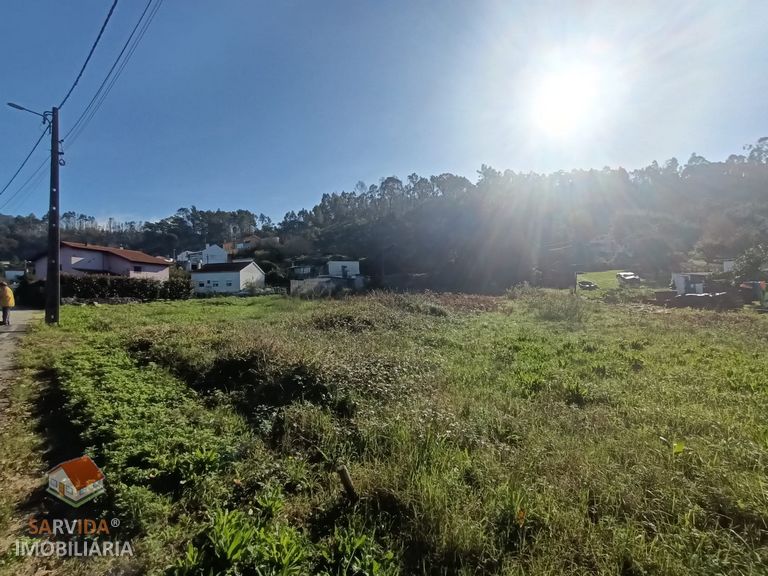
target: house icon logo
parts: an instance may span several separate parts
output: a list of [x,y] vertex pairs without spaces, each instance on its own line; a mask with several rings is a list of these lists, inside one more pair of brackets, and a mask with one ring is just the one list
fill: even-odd
[[96,465],[90,457],[84,456],[66,461],[52,468],[47,474],[48,482],[47,491],[61,500],[74,507],[78,507],[91,500],[105,491],[104,484],[105,475]]

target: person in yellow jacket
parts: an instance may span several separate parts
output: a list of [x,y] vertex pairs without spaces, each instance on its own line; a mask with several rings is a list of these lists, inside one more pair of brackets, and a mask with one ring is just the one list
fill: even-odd
[[9,285],[5,281],[0,281],[0,305],[2,308],[2,325],[10,325],[10,309],[15,306],[15,301],[13,292]]

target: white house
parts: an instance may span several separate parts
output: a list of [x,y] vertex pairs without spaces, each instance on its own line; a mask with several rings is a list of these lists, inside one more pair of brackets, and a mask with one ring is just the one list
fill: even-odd
[[255,262],[251,260],[225,263],[206,264],[199,269],[191,272],[193,289],[197,293],[236,293],[252,286],[262,288],[265,284],[265,274]]
[[[165,282],[169,277],[169,262],[163,258],[149,255],[139,251],[82,243],[62,241],[60,248],[60,268],[62,273],[79,276],[87,274],[102,274],[152,279]],[[33,258],[35,275],[39,279],[45,279],[47,275],[47,252]]]
[[48,473],[48,484],[47,491],[75,507],[79,506],[90,500],[104,491],[104,474],[88,456],[81,457],[66,461],[52,468]]
[[710,275],[710,272],[702,272],[698,273],[673,273],[671,283],[678,294],[678,295],[704,293],[704,286],[705,282]]
[[228,252],[221,247],[215,244],[206,244],[205,249],[198,251],[185,251],[178,254],[176,258],[177,264],[181,264],[186,271],[192,271],[197,270],[203,266],[209,264],[213,264],[226,263],[228,259]]
[[328,261],[326,265],[328,272],[328,276],[334,278],[349,278],[361,275],[360,274],[359,265],[359,261]]

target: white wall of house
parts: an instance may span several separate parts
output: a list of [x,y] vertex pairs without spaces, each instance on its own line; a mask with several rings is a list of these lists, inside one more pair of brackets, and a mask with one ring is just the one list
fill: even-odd
[[[68,246],[62,246],[60,250],[60,268],[62,273],[78,276],[86,274],[90,271],[94,273],[106,272],[124,276],[152,279],[162,281],[169,280],[169,264],[156,264],[130,261],[116,255],[104,252],[82,248],[75,248]],[[37,279],[45,279],[47,275],[47,255],[37,259],[34,263],[34,272]]]
[[214,244],[212,245],[208,245],[202,252],[202,264],[226,263],[228,259],[228,253],[220,246]]
[[200,251],[185,251],[178,254],[176,258],[177,263],[181,265],[187,271],[194,271],[206,264],[225,263],[228,261],[228,254],[223,248],[215,244],[211,245],[206,245],[206,248]]
[[328,276],[333,277],[341,278],[348,277],[357,276],[360,274],[359,269],[359,261],[328,261],[327,265],[328,269]]
[[264,287],[265,283],[265,276],[263,272],[255,263],[251,263],[246,267],[239,271],[206,272],[202,271],[193,271],[191,275],[193,288],[196,293],[235,293],[245,289],[252,283],[259,287]]
[[170,275],[169,269],[169,265],[158,265],[141,262],[132,262],[116,256],[107,254],[105,255],[109,271],[122,276],[126,276],[134,278],[143,278],[164,281],[168,280]]
[[52,473],[48,475],[48,484],[51,489],[59,492],[59,487],[60,485],[64,486],[64,494],[71,499],[75,500],[79,497],[78,492],[74,487],[71,481],[62,468],[59,468]]
[[[678,294],[681,295],[688,293],[698,293],[700,294],[704,292],[704,279],[707,274],[695,274],[673,273],[672,276],[672,281]],[[689,289],[687,293],[686,289],[686,284],[689,283]]]
[[60,494],[60,485],[64,486],[64,494],[72,500],[76,501],[95,492],[103,487],[103,480],[98,480],[79,490],[74,485],[63,469],[59,468],[52,473],[48,475],[48,487],[52,490]]

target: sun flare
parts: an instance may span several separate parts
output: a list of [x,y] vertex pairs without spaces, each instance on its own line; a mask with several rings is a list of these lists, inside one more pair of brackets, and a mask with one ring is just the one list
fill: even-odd
[[583,132],[592,130],[598,121],[601,104],[599,99],[601,77],[597,68],[593,66],[579,64],[548,71],[535,81],[532,92],[530,118],[534,129],[550,138],[565,140]]

